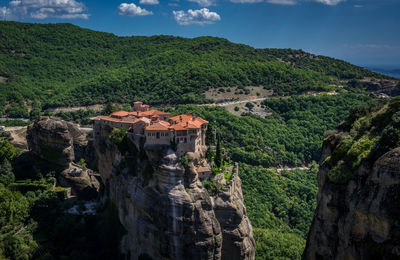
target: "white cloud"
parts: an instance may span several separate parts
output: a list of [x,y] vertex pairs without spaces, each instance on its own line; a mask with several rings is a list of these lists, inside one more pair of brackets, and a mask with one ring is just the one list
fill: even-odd
[[268,3],[274,4],[289,5],[295,5],[296,3],[296,1],[292,0],[267,0]]
[[188,1],[197,3],[198,4],[201,6],[208,6],[215,5],[215,0],[188,0]]
[[231,2],[236,3],[259,3],[264,2],[272,4],[289,5],[294,5],[298,3],[298,2],[307,1],[322,3],[323,4],[333,6],[345,1],[347,0],[230,0]]
[[4,19],[17,19],[24,18],[43,19],[50,18],[73,19],[79,18],[82,19],[88,19],[89,17],[86,6],[82,2],[78,2],[75,0],[14,0],[9,2],[9,7],[0,7],[0,12]]
[[154,14],[152,12],[138,6],[137,6],[133,3],[127,4],[129,3],[123,3],[118,7],[118,11],[119,15],[126,16],[141,16],[150,15]]
[[140,0],[140,4],[154,5],[158,5],[159,3],[159,1],[157,0]]
[[220,15],[215,12],[211,12],[206,8],[205,8],[198,10],[194,10],[190,9],[186,12],[182,11],[173,11],[173,14],[175,19],[179,25],[185,25],[198,24],[196,25],[212,24],[216,22],[221,20]]
[[331,6],[339,4],[341,2],[347,1],[345,0],[314,0],[317,2],[322,3],[327,5],[331,5]]

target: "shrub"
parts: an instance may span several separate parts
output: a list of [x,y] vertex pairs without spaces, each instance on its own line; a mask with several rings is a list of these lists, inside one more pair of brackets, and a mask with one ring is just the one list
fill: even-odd
[[224,173],[224,177],[226,181],[227,185],[228,184],[231,182],[233,175],[233,171],[227,171],[225,172]]
[[210,194],[215,194],[220,192],[222,187],[219,186],[221,185],[219,185],[213,180],[206,180],[202,182],[203,185],[207,190]]
[[113,144],[118,145],[122,142],[125,136],[128,129],[126,127],[122,127],[120,128],[114,128],[112,132],[109,137],[110,140]]
[[370,153],[375,141],[375,138],[372,138],[367,135],[366,135],[361,138],[361,139],[354,143],[348,151],[347,154],[348,158],[347,159],[351,161],[352,161],[352,167],[353,169],[360,165],[361,161],[369,156]]
[[77,164],[79,166],[83,169],[85,170],[87,165],[85,159],[83,158],[81,158]]
[[344,161],[339,161],[336,166],[329,171],[327,175],[327,176],[329,180],[330,181],[337,184],[344,184],[354,177],[352,172],[347,166]]
[[254,104],[250,103],[252,102],[247,102],[245,106],[250,110],[252,110],[254,108]]
[[182,165],[186,167],[187,167],[189,162],[188,157],[187,155],[183,155],[180,160]]
[[235,106],[234,109],[234,111],[238,112],[240,109],[238,106]]

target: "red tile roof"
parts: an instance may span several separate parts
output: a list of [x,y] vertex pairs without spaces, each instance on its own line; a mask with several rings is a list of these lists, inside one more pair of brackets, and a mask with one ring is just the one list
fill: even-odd
[[170,124],[168,122],[159,120],[159,121],[154,122],[150,125],[145,128],[146,130],[151,131],[169,131],[170,127]]
[[171,120],[175,123],[179,125],[183,125],[181,126],[188,129],[194,129],[201,128],[202,125],[208,123],[208,121],[207,121],[190,113],[189,114],[185,114],[176,116],[171,118]]
[[129,113],[125,111],[121,111],[123,110],[119,111],[118,111],[111,114],[110,116],[125,117],[129,115]]
[[141,117],[145,117],[158,116],[166,116],[170,114],[162,111],[161,111],[153,109],[153,110],[146,111],[142,112],[138,111],[129,112],[129,116],[130,115]]
[[120,123],[131,124],[135,124],[141,121],[143,121],[142,118],[140,118],[133,120],[127,120],[115,118],[108,116],[99,116],[95,118],[92,119],[95,120],[102,120],[112,122]]

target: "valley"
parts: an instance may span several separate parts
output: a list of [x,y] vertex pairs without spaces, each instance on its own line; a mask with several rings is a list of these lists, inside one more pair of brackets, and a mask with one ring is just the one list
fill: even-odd
[[[362,187],[363,173],[384,173],[385,181],[376,176],[368,181],[370,186],[397,199],[390,191],[396,179],[387,188],[388,172],[396,172],[397,151],[384,155],[399,146],[398,120],[400,81],[339,60],[291,49],[257,49],[216,37],[183,38],[170,36],[126,37],[84,29],[71,24],[36,24],[0,21],[0,111],[5,129],[0,134],[0,258],[17,259],[147,259],[289,259],[312,259],[316,256],[333,257],[323,250],[336,251],[335,245],[323,244],[329,236],[341,236],[330,229],[324,233],[320,220],[324,218],[333,226],[337,225],[325,209],[331,206],[326,198],[334,196],[334,203],[346,205],[346,215],[372,221],[375,215],[397,228],[393,215],[379,212],[368,212],[368,216],[360,215],[360,210],[347,205],[348,200],[336,194],[355,185],[360,192],[369,193]],[[374,257],[394,243],[388,235],[353,224],[354,232],[359,232],[374,249]],[[391,242],[382,246],[377,239],[366,237],[369,231]],[[355,241],[351,246],[361,257],[367,248],[357,249],[357,236],[347,236]],[[137,107],[138,100],[150,104]]]

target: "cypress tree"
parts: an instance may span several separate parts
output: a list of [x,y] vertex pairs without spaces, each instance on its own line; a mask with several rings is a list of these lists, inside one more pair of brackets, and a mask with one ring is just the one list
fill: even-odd
[[216,152],[214,160],[215,164],[218,168],[221,167],[222,161],[222,155],[220,139],[219,135],[217,135],[217,141]]
[[215,142],[214,127],[211,125],[209,125],[206,132],[206,145],[211,145],[215,144]]

